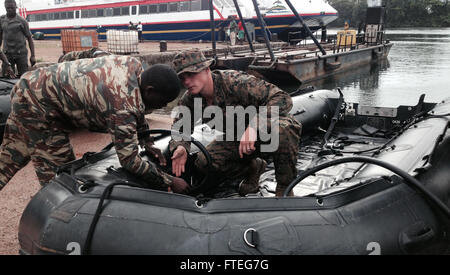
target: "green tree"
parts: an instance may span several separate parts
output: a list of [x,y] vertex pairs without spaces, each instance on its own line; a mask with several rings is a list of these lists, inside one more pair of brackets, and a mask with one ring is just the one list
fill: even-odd
[[[384,0],[387,10],[387,14],[386,21],[387,27],[450,27],[450,9],[449,0]],[[363,0],[330,0],[329,3],[339,11],[339,19],[334,22],[332,26],[343,26],[346,20],[354,28],[358,27],[359,23],[365,21],[367,5],[367,1]]]

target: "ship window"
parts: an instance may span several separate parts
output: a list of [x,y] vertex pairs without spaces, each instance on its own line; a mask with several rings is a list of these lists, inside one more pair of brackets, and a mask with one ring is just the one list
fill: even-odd
[[201,3],[201,9],[204,10],[209,10],[209,0],[202,0]]
[[129,6],[127,7],[122,7],[122,8],[121,12],[122,16],[129,16],[130,14],[130,8]]
[[201,10],[201,0],[194,0],[192,1],[191,2],[191,10],[193,11],[197,11]]
[[139,14],[148,14],[148,7],[147,5],[143,5],[139,7]]
[[46,21],[47,19],[47,14],[42,14],[41,17],[41,21]]
[[65,12],[61,12],[60,17],[62,19],[67,19],[67,13]]
[[113,9],[111,8],[107,8],[106,11],[106,16],[109,17],[113,16]]
[[132,6],[131,11],[132,11],[132,15],[136,15],[137,13],[137,6]]
[[81,17],[84,18],[88,18],[89,12],[88,10],[82,10],[81,13]]
[[97,11],[95,10],[89,10],[89,18],[93,18],[97,17]]
[[158,11],[158,5],[149,5],[149,13],[157,13]]
[[113,16],[120,16],[121,14],[121,9],[119,8],[114,8],[113,11]]
[[55,20],[59,20],[60,18],[60,14],[59,13],[55,13],[54,16],[54,17]]
[[169,12],[177,12],[178,10],[178,3],[170,3],[169,6]]
[[184,2],[180,2],[180,11],[190,11],[190,2],[186,1]]
[[167,12],[168,8],[167,3],[163,4],[159,4],[159,11],[160,13],[164,13]]
[[75,18],[78,18],[76,19],[80,18],[80,11],[78,10],[76,11],[75,12]]
[[68,12],[67,13],[67,18],[70,19],[74,19],[74,12],[72,11]]
[[97,9],[97,17],[104,17],[104,9]]

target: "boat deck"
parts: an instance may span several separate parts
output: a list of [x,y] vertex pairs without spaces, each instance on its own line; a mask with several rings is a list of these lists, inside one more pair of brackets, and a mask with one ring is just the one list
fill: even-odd
[[[325,55],[313,44],[307,44],[298,46],[294,46],[284,43],[282,44],[272,45],[273,58],[268,48],[256,49],[253,53],[249,48],[245,49],[236,49],[230,48],[226,51],[217,52],[217,66],[220,68],[225,68],[249,71],[267,79],[275,84],[281,81],[296,81],[300,83],[305,83],[325,77],[329,75],[372,62],[377,62],[382,59],[387,57],[393,44],[388,42],[376,45],[364,44],[360,44],[344,47],[338,46],[334,43],[321,44],[325,51]],[[208,52],[212,57],[212,52]]]

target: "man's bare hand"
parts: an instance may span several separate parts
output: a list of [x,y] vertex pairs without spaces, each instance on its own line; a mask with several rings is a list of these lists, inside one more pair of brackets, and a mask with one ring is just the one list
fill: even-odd
[[250,155],[256,150],[255,145],[255,144],[257,140],[257,134],[256,130],[251,127],[248,127],[241,139],[239,149],[240,159],[244,158],[244,155]]
[[14,72],[12,67],[10,66],[6,66],[5,73],[4,75],[8,78],[12,79],[16,78],[16,76]]
[[172,172],[178,177],[180,177],[185,171],[185,167],[187,160],[187,152],[185,148],[181,146],[180,146],[174,151],[172,159]]
[[35,56],[31,56],[30,59],[30,63],[32,68],[36,63],[36,59]]

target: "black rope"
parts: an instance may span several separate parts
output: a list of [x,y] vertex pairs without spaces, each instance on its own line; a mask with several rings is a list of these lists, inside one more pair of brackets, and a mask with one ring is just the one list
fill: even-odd
[[14,86],[16,83],[10,81],[2,78],[0,78],[0,82],[3,82]]
[[108,200],[115,186],[127,186],[131,187],[140,188],[140,186],[135,184],[124,182],[119,182],[117,183],[113,183],[107,186],[101,196],[95,213],[90,225],[83,249],[83,255],[89,255],[91,251],[91,246],[96,227],[99,220],[103,209],[104,202],[107,198]]
[[342,105],[344,102],[344,96],[341,90],[339,88],[338,91],[340,95],[336,109],[330,125],[324,137],[323,144],[321,145],[325,148],[331,135],[332,134],[339,119],[340,112],[342,107]]
[[303,180],[308,177],[315,174],[320,171],[330,167],[346,163],[355,162],[361,162],[367,164],[367,163],[379,166],[391,171],[403,178],[406,184],[416,190],[417,190],[427,198],[440,210],[450,219],[450,210],[447,205],[443,203],[440,199],[423,186],[423,184],[413,177],[406,172],[391,164],[377,159],[366,157],[350,157],[336,160],[320,165],[304,172],[299,175],[288,187],[284,192],[283,197],[287,197],[288,195],[295,186]]
[[[448,120],[447,116],[450,116],[450,114],[438,115],[429,115],[430,111],[423,111],[413,116],[410,121],[405,122],[405,126],[404,126],[391,138],[388,141],[372,154],[372,158],[380,154],[383,150],[387,148],[390,143],[392,142],[407,130],[413,126],[413,125],[426,120],[428,119],[437,118],[443,118]],[[364,164],[354,171],[353,176],[355,176],[364,166]]]
[[354,152],[348,151],[339,151],[340,153],[345,154],[357,154],[355,155],[369,153],[376,150],[378,150],[382,147],[375,147],[375,148],[359,151],[352,151]]

